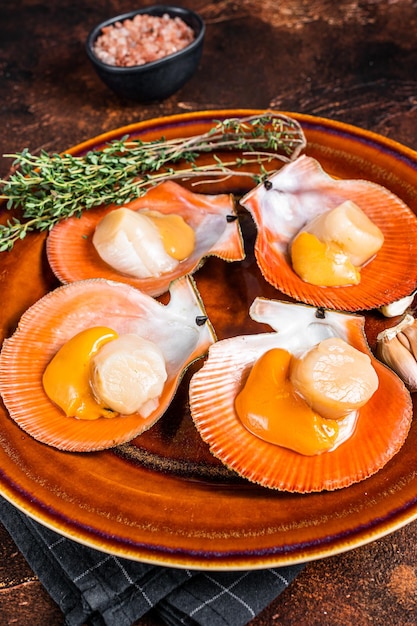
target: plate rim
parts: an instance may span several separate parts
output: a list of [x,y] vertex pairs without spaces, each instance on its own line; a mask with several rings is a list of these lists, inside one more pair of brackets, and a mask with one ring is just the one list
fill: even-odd
[[[27,493],[10,477],[8,486],[2,480],[0,484],[0,494],[19,509],[47,527],[67,537],[85,545],[109,553],[148,563],[181,567],[195,567],[220,570],[257,569],[273,566],[279,566],[314,560],[348,551],[383,537],[417,519],[417,493],[412,503],[394,508],[386,518],[367,528],[365,523],[362,528],[351,529],[346,535],[328,542],[324,541],[318,546],[302,547],[286,553],[285,548],[279,553],[273,549],[257,550],[243,554],[230,550],[216,558],[208,560],[199,550],[189,550],[188,555],[171,554],[167,551],[149,550],[149,547],[128,546],[128,542],[104,539],[96,530],[77,530],[65,523],[59,523],[48,510],[48,506],[40,507],[34,505],[35,498]],[[120,137],[126,134],[145,132],[159,127],[190,123],[203,118],[206,122],[222,118],[244,116],[267,113],[270,109],[210,109],[157,117],[130,124],[105,132],[73,146],[64,152],[72,154],[80,154],[93,147],[98,146],[116,137]],[[381,146],[389,153],[397,155],[410,167],[417,171],[417,152],[397,141],[347,123],[307,114],[283,111],[279,111],[273,110],[293,118],[303,125],[356,138],[365,143]],[[5,475],[0,466],[0,476]]]

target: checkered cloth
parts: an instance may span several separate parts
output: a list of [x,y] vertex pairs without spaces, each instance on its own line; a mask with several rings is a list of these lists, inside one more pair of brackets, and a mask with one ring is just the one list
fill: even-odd
[[39,524],[19,511],[9,503],[0,498],[0,519],[9,532],[31,567],[64,614],[67,626],[130,626],[153,607],[169,626],[243,626],[249,622],[279,595],[299,573],[304,565],[249,571],[227,572],[207,572],[150,565],[106,554],[69,540]]

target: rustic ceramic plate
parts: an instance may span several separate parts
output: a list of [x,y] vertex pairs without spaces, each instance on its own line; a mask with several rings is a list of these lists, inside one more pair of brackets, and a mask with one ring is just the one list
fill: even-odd
[[[417,518],[417,424],[413,424],[406,442],[397,455],[379,472],[367,480],[338,491],[301,495],[277,492],[248,483],[227,470],[211,455],[199,436],[188,413],[187,391],[192,368],[185,378],[169,411],[152,429],[133,442],[116,450],[84,454],[61,452],[36,441],[22,431],[9,417],[4,409],[0,407],[0,493],[31,516],[62,534],[107,552],[153,563],[211,569],[259,568],[316,559],[353,548],[382,536]],[[329,173],[344,178],[360,177],[385,185],[417,212],[417,153],[395,142],[354,127],[310,116],[291,114],[301,122],[308,141],[307,153],[318,159]],[[247,243],[247,258],[241,262],[230,264],[211,257],[195,276],[199,290],[219,338],[266,330],[248,319],[247,311],[255,296],[282,297],[280,293],[264,281],[253,258],[252,249],[255,234],[252,220],[243,212],[242,226]],[[1,340],[12,333],[22,313],[39,298],[57,285],[45,257],[45,236],[36,234],[19,243],[11,253],[4,253],[0,256],[2,304],[0,315]],[[72,149],[77,154],[128,133],[146,139],[192,135],[208,129],[215,119],[250,115],[256,111],[228,110],[191,113],[143,122],[105,134]],[[386,323],[376,312],[366,313],[366,331],[370,345],[374,348],[376,335]],[[248,190],[241,178],[228,182],[232,192],[243,193]],[[226,191],[223,183],[217,190]]]

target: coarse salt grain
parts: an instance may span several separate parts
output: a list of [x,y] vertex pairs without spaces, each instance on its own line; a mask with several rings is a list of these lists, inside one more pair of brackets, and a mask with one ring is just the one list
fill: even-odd
[[171,18],[167,13],[160,17],[143,14],[139,14],[130,19],[116,22],[112,25],[103,28],[101,34],[95,42],[94,51],[97,57],[103,62],[110,65],[128,67],[146,64],[174,53],[189,45],[195,38],[193,30],[179,17]]

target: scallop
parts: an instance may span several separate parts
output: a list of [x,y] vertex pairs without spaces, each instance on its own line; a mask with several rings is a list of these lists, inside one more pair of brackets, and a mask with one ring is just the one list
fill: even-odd
[[[250,309],[250,315],[255,321],[271,326],[273,332],[237,336],[219,341],[210,347],[208,356],[202,368],[192,376],[190,387],[190,407],[193,420],[202,438],[209,446],[211,453],[243,478],[268,488],[303,493],[340,489],[367,478],[382,468],[400,449],[408,434],[412,417],[412,406],[410,394],[398,376],[372,356],[364,334],[364,316],[318,308],[303,304],[256,298]],[[327,342],[338,345],[343,342],[360,353],[374,372],[370,377],[370,391],[366,403],[355,406],[356,398],[352,403],[350,413],[338,420],[337,433],[331,425],[337,421],[325,415],[315,429],[319,428],[321,433],[330,426],[332,430],[328,432],[330,447],[327,443],[319,450],[302,452],[259,436],[255,431],[258,424],[248,425],[241,417],[236,399],[243,391],[256,364],[274,350],[289,353],[295,361]],[[272,395],[276,373],[266,368],[261,391],[252,399],[252,403],[264,402],[267,394]],[[288,422],[287,430],[303,430],[305,425],[295,422],[293,409],[286,412],[280,407],[279,418]],[[350,372],[349,377],[354,379],[355,373]]]
[[167,215],[154,211],[142,210],[136,211],[123,207],[109,212],[98,224],[93,235],[92,242],[100,257],[110,266],[120,272],[139,278],[145,278],[156,277],[173,271],[179,263],[187,258],[192,254],[195,244],[195,232],[179,215]]
[[[319,162],[308,156],[302,155],[290,163],[286,164],[266,181],[253,189],[241,199],[241,204],[251,213],[257,228],[255,251],[256,260],[265,279],[279,290],[296,300],[311,305],[350,312],[378,308],[407,296],[414,291],[417,283],[417,218],[408,206],[399,198],[384,187],[365,180],[342,180],[333,178],[323,170]],[[298,275],[294,269],[291,258],[291,248],[294,240],[300,232],[304,232],[304,239],[311,236],[308,232],[310,224],[347,202],[354,203],[371,223],[371,228],[380,233],[383,241],[380,248],[373,246],[368,236],[363,245],[370,245],[371,257],[360,270],[360,278],[353,266],[351,275],[344,284],[328,285],[311,284]],[[361,250],[355,249],[355,260],[359,259],[363,262]]]
[[[88,279],[61,286],[44,296],[24,313],[14,334],[4,341],[0,357],[0,392],[10,416],[25,431],[39,441],[63,450],[80,452],[106,449],[131,440],[152,426],[165,412],[172,400],[184,373],[191,363],[203,356],[216,338],[193,279],[187,275],[170,284],[168,304],[163,304],[132,286],[104,279]],[[163,358],[166,375],[162,389],[158,391],[158,401],[145,416],[137,412],[110,418],[82,419],[67,416],[48,396],[43,385],[43,377],[48,364],[65,345],[83,332],[97,327],[99,338],[103,335],[100,329],[109,329],[135,349],[135,337],[139,337],[157,348]],[[109,358],[111,372],[123,370],[124,364],[120,367],[111,350]],[[98,363],[99,373],[102,378],[109,366]],[[105,344],[102,349],[112,346],[113,340]]]
[[[166,181],[148,190],[146,194],[123,207],[112,205],[89,210],[83,213],[81,217],[72,217],[57,224],[48,235],[46,247],[48,261],[53,272],[62,283],[99,277],[132,284],[148,295],[157,296],[166,292],[171,282],[179,277],[196,272],[208,256],[216,256],[228,262],[239,261],[245,257],[242,236],[232,194],[214,195],[195,193],[172,181]],[[149,222],[148,215],[154,214],[182,218],[187,228],[193,229],[194,245],[189,255],[179,261],[171,257],[163,251],[161,242],[150,234],[152,225],[141,225],[133,242],[127,233],[129,229],[136,230],[137,215],[144,216],[141,221]],[[114,253],[103,236],[96,247],[93,242],[97,227],[114,212],[120,214],[124,222],[117,235],[117,249]],[[139,257],[144,248],[151,263],[145,263]],[[136,274],[139,266],[144,270],[144,265],[149,265],[149,271]]]

